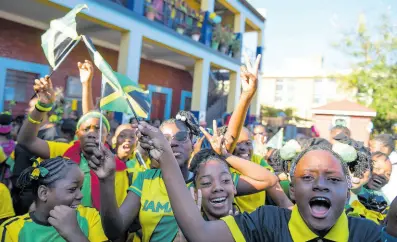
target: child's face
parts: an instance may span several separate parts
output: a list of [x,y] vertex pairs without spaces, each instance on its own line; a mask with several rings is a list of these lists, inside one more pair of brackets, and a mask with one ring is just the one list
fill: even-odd
[[296,202],[300,213],[309,228],[314,232],[320,234],[327,231],[332,227],[343,212],[348,195],[348,186],[341,162],[328,151],[318,150],[313,150],[305,154],[301,159],[296,167],[294,179],[294,193]]
[[250,134],[248,130],[244,126],[239,136],[238,142],[233,154],[243,159],[247,160],[251,160],[253,152],[253,146]]
[[47,192],[47,199],[46,203],[50,209],[54,208],[56,206],[63,205],[75,208],[80,204],[83,197],[81,190],[83,182],[84,177],[83,173],[77,165],[72,165],[74,166],[70,166],[70,170],[69,170],[64,178],[54,182],[53,186],[48,187]]
[[116,145],[117,155],[120,159],[125,160],[129,158],[134,151],[136,147],[136,135],[135,130],[131,127],[130,127],[121,131],[118,135],[116,141]]
[[371,177],[371,172],[368,168],[368,170],[364,172],[362,177],[361,178],[357,177],[355,177],[352,173],[350,174],[352,183],[352,190],[357,190],[359,189],[368,183]]
[[232,209],[234,196],[236,192],[229,169],[226,165],[216,160],[210,160],[205,163],[200,165],[197,175],[196,180],[196,188],[201,189],[202,195],[202,207],[206,214],[210,220],[217,219],[228,215],[230,210]]
[[392,170],[392,166],[391,161],[387,158],[383,156],[379,156],[377,157],[373,157],[373,173],[371,178],[368,183],[368,187],[373,190],[379,190],[383,187],[389,182]]
[[383,153],[389,156],[391,154],[392,150],[386,146],[384,146],[381,142],[374,140],[372,140],[369,142],[369,146],[371,153],[377,152],[378,151]]
[[160,130],[166,137],[169,141],[175,158],[180,166],[187,164],[188,161],[193,151],[193,147],[189,132],[187,132],[186,128],[181,125],[177,125],[176,123],[169,123],[164,125],[163,125]]

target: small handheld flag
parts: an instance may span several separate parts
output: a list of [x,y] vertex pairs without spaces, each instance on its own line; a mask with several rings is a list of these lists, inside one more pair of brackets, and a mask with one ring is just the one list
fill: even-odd
[[54,72],[64,60],[72,50],[79,42],[81,38],[78,34],[76,30],[76,23],[75,19],[77,14],[84,9],[89,7],[84,4],[80,4],[74,8],[63,17],[59,19],[52,20],[50,23],[50,27],[41,37],[42,47],[45,55],[48,61]]

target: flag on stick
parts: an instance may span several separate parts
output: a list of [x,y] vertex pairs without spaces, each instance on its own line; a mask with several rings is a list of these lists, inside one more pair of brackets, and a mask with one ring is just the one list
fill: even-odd
[[41,37],[42,47],[45,55],[50,65],[53,69],[54,72],[64,60],[67,56],[72,50],[79,42],[82,36],[78,35],[76,29],[76,23],[75,19],[77,14],[82,10],[89,7],[84,4],[80,4],[74,8],[62,18],[53,20],[50,23],[50,27]]
[[148,91],[143,90],[126,76],[113,71],[110,65],[107,63],[96,49],[89,37],[83,35],[82,38],[86,45],[95,64],[102,73],[102,95],[100,105],[101,110],[120,112],[132,114],[137,118],[138,117],[147,118],[149,111]]
[[284,135],[283,132],[284,128],[282,128],[267,142],[267,146],[268,148],[279,149],[282,147],[283,143],[283,139]]

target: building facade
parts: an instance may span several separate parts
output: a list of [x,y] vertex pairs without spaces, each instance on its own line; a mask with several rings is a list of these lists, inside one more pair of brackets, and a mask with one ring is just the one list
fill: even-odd
[[[16,115],[23,114],[33,93],[32,86],[35,78],[48,74],[52,71],[41,49],[40,37],[49,27],[49,22],[53,19],[61,17],[77,4],[87,4],[89,9],[82,12],[77,18],[78,32],[91,37],[98,50],[113,69],[126,75],[149,90],[152,105],[150,118],[168,119],[182,109],[192,110],[202,121],[206,118],[208,85],[211,70],[227,70],[230,74],[230,92],[227,103],[227,110],[232,112],[240,96],[240,72],[241,59],[234,45],[241,44],[243,34],[247,32],[258,32],[257,53],[262,53],[264,32],[264,18],[244,0],[187,0],[183,1],[159,0],[54,0],[44,1],[24,0],[0,1],[0,85],[0,111],[7,109],[10,101],[17,101],[13,111]],[[63,87],[66,99],[81,99],[81,91],[77,62],[91,59],[83,43],[79,44],[51,77],[55,86]],[[223,30],[232,33],[232,38],[226,48],[214,47],[215,24],[212,18],[214,14],[222,18],[221,26]],[[93,92],[97,102],[100,96],[101,76],[99,71],[95,70],[93,85]],[[255,111],[256,102],[253,105]]]

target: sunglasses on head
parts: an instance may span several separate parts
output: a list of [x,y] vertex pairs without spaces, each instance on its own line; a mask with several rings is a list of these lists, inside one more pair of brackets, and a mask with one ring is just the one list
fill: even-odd
[[189,136],[189,132],[187,131],[181,131],[177,132],[174,136],[167,134],[165,134],[166,139],[170,142],[173,140],[180,141],[178,142],[183,142],[187,141],[187,140]]

